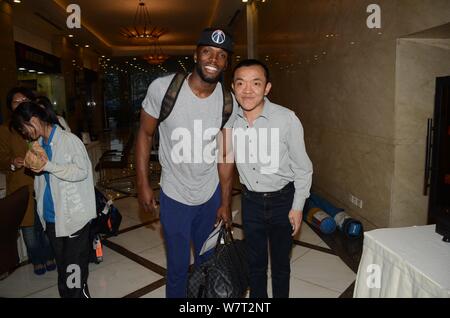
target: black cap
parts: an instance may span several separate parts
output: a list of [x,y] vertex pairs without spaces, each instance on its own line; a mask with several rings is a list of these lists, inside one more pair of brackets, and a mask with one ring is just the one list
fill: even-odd
[[223,49],[230,53],[233,53],[233,41],[231,36],[225,31],[219,28],[208,28],[203,30],[199,39],[196,46],[211,46]]

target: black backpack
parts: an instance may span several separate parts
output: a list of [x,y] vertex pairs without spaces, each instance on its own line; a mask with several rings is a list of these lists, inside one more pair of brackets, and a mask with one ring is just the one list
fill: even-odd
[[[173,109],[179,93],[181,89],[183,83],[188,74],[184,73],[176,73],[171,82],[166,92],[162,102],[161,108],[160,115],[158,119],[158,125],[162,122],[169,116]],[[230,117],[233,110],[233,102],[231,92],[224,87],[224,85],[222,85],[223,101],[222,121],[220,129],[222,129]]]

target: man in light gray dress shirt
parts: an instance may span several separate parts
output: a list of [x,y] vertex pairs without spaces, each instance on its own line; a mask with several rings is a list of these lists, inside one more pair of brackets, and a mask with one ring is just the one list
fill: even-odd
[[244,235],[249,248],[250,286],[250,298],[267,298],[268,243],[270,245],[273,298],[289,298],[290,262],[290,255],[293,237],[299,230],[302,218],[302,211],[306,198],[308,198],[312,180],[312,164],[305,150],[302,125],[293,111],[273,103],[266,97],[271,88],[268,67],[258,60],[243,60],[234,69],[232,86],[237,100],[240,105],[233,128],[233,146],[236,164],[243,186],[242,201],[242,211]]

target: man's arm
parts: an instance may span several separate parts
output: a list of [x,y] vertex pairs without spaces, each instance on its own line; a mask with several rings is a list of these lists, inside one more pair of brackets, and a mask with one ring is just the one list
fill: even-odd
[[219,159],[218,168],[221,191],[221,205],[219,208],[217,213],[216,226],[222,219],[228,228],[231,226],[232,219],[231,212],[231,206],[232,190],[234,166],[234,155],[232,149],[232,129],[224,128],[219,135]]
[[303,128],[299,119],[295,114],[291,114],[291,117],[287,141],[289,150],[289,155],[292,169],[294,173],[294,183],[295,189],[294,198],[291,210],[289,213],[289,219],[293,229],[292,237],[296,235],[301,225],[302,217],[302,213],[305,201],[309,197],[312,180],[313,166],[306,152]]
[[140,126],[137,137],[136,146],[136,156],[137,176],[138,198],[139,202],[144,210],[144,211],[149,212],[156,208],[156,201],[148,180],[148,167],[151,145],[152,145],[153,137],[158,125],[158,120],[155,118],[149,115],[143,110],[141,110],[140,121]]

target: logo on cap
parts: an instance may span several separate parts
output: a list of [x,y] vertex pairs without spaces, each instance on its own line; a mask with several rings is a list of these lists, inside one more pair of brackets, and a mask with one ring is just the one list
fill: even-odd
[[225,42],[226,37],[224,32],[220,30],[217,30],[212,33],[211,38],[213,42],[220,45],[221,44]]

